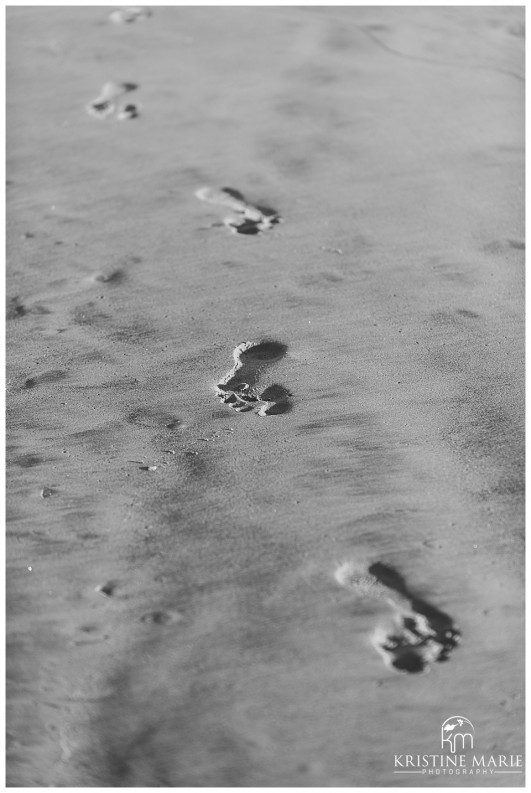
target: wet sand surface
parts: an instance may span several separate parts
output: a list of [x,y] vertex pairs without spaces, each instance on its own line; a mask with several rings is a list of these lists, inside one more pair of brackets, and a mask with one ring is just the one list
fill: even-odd
[[[523,753],[523,10],[519,8],[155,8],[149,20],[113,25],[103,7],[8,8],[8,784],[16,786],[521,786],[524,775],[434,776],[394,775],[394,754],[438,754],[442,721],[458,712],[474,722],[476,754]],[[366,572],[384,567],[401,575],[412,595],[448,616],[462,638],[444,663],[429,663],[429,674],[406,674],[389,667],[370,641],[376,628],[393,632],[390,603],[335,578],[338,568]],[[276,415],[237,411],[216,396],[216,386],[231,370],[239,343],[276,341],[284,353],[252,373],[260,389],[282,386],[290,404]],[[221,225],[231,209],[196,200],[195,191],[208,185],[238,189],[253,206],[273,207],[283,221],[259,234],[236,234]],[[141,108],[138,119],[94,118],[84,110],[108,81],[138,85],[126,98]]]

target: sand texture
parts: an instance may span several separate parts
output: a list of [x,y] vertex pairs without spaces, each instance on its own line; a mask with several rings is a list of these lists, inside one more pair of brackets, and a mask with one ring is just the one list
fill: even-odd
[[521,786],[524,775],[395,775],[394,754],[438,754],[443,720],[458,713],[474,723],[476,754],[523,753],[523,278],[524,250],[523,9],[518,7],[162,7],[128,22],[109,19],[110,7],[8,7],[7,180],[8,318],[8,783],[13,786],[113,787]]

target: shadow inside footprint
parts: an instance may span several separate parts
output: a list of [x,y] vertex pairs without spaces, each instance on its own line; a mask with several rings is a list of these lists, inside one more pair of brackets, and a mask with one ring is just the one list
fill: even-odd
[[244,363],[248,361],[272,362],[280,360],[286,354],[288,347],[284,343],[273,341],[264,341],[248,348],[240,353],[240,360]]
[[221,187],[221,191],[231,196],[238,201],[241,201],[242,203],[246,203],[246,200],[243,194],[238,190],[233,188],[227,187]]
[[250,235],[257,235],[263,230],[259,227],[258,222],[250,219],[245,219],[240,222],[228,222],[227,224],[229,228],[239,234]]
[[[426,618],[432,630],[434,630],[439,641],[444,642],[450,650],[457,646],[460,634],[454,625],[452,618],[448,615],[412,593],[408,588],[403,577],[395,570],[389,566],[379,562],[369,566],[369,573],[381,583],[409,600],[411,604],[412,611]],[[437,660],[446,660],[447,656]]]
[[368,571],[376,581],[399,595],[399,600],[389,600],[397,610],[397,631],[389,635],[378,628],[373,637],[373,643],[388,665],[400,671],[411,673],[423,672],[431,662],[442,662],[447,660],[460,639],[460,632],[455,626],[451,617],[410,592],[403,577],[390,566],[377,562],[369,567]]
[[283,358],[287,351],[287,345],[274,341],[266,341],[255,344],[249,342],[239,345],[234,352],[235,366],[218,385],[218,390],[238,392],[238,396],[245,398],[249,401],[257,401],[258,395],[250,390],[256,385],[262,368]]
[[195,192],[196,197],[201,200],[227,207],[236,214],[225,219],[222,224],[213,225],[224,225],[232,232],[245,235],[256,235],[265,230],[270,229],[281,221],[281,217],[277,211],[270,207],[249,203],[242,192],[236,189],[229,187],[216,188],[210,187],[203,187]]
[[117,285],[122,283],[126,279],[126,275],[123,269],[116,269],[110,271],[97,274],[94,278],[94,280],[99,282],[113,285]]
[[416,649],[408,646],[402,647],[390,643],[381,645],[384,650],[393,656],[392,666],[399,671],[411,674],[425,671],[427,665],[427,661],[423,657],[421,653]]
[[426,663],[415,651],[407,651],[394,661],[394,667],[400,671],[403,671],[407,673],[418,673],[425,670]]
[[234,351],[233,355],[235,363],[233,367],[216,387],[218,395],[224,403],[229,405],[238,412],[244,412],[252,409],[260,404],[259,415],[263,416],[286,412],[290,408],[287,398],[292,395],[283,386],[277,385],[270,386],[261,393],[257,391],[256,386],[264,368],[282,359],[288,350],[287,345],[281,342],[266,340],[258,343],[248,342],[239,345]]
[[398,592],[402,595],[408,597],[408,592],[405,580],[395,569],[380,562],[372,564],[368,569],[368,572],[378,581],[387,587]]
[[293,395],[282,385],[275,384],[264,390],[260,395],[260,401],[267,403],[259,410],[259,415],[277,415],[285,413],[291,409],[291,404],[287,399]]

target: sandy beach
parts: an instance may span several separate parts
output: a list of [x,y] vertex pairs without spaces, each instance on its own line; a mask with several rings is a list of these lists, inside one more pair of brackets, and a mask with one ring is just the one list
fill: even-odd
[[[503,766],[496,758],[524,753],[524,397],[524,8],[515,7],[152,7],[150,16],[119,24],[108,17],[113,7],[7,7],[7,669],[8,785],[18,787],[507,787],[524,785],[523,765]],[[496,760],[485,773],[403,773],[394,756],[442,755],[441,725],[458,714],[474,724],[474,754]]]

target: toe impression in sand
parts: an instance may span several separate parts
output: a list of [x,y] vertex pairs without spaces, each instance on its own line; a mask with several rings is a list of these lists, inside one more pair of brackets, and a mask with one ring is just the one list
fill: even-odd
[[391,606],[393,619],[392,627],[378,626],[372,634],[371,643],[388,667],[403,673],[416,673],[427,671],[432,663],[447,661],[460,640],[460,633],[449,616],[411,593],[401,575],[390,566],[377,562],[369,567],[367,571],[360,571],[353,563],[345,563],[336,570],[335,577],[337,582],[362,597],[383,600]]
[[107,82],[103,86],[98,97],[91,102],[85,107],[88,114],[101,120],[114,115],[118,120],[122,120],[139,117],[139,106],[132,104],[123,104],[118,107],[117,102],[128,93],[137,89],[138,85],[134,83],[123,82],[125,83]]
[[273,341],[263,341],[261,342],[245,342],[236,347],[233,354],[234,360],[234,366],[218,384],[216,390],[221,401],[233,408],[237,412],[245,412],[258,408],[257,413],[261,416],[273,415],[287,412],[291,406],[289,400],[290,394],[288,390],[281,385],[275,384],[268,387],[263,391],[258,388],[258,383],[265,369],[283,358],[287,350],[287,346],[281,342]]
[[152,13],[150,9],[146,7],[122,7],[111,12],[108,16],[109,20],[115,24],[130,24],[139,21],[141,22],[146,20],[150,17]]

